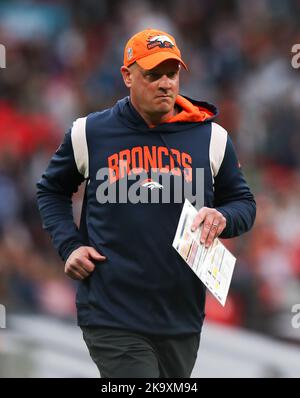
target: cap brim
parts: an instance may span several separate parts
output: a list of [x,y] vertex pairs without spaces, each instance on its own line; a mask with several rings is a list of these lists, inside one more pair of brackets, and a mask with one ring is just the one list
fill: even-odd
[[148,70],[155,68],[156,66],[165,61],[171,59],[178,60],[187,71],[188,69],[186,65],[182,60],[180,57],[173,53],[164,51],[165,52],[157,52],[137,60],[136,61],[143,69]]

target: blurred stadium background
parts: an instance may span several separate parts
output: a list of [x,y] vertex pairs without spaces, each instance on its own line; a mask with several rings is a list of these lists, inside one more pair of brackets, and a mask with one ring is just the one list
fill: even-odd
[[[295,354],[300,361],[300,326],[292,322],[292,307],[300,301],[300,133],[300,69],[294,69],[291,64],[293,44],[300,43],[300,0],[256,0],[248,2],[240,0],[165,0],[113,1],[105,0],[9,1],[1,0],[0,5],[0,43],[6,46],[6,69],[0,69],[0,303],[6,306],[7,329],[0,329],[0,376],[39,376],[50,377],[57,374],[46,363],[48,354],[41,349],[38,355],[40,362],[44,352],[45,369],[39,373],[30,370],[37,343],[40,348],[49,340],[47,329],[58,354],[65,341],[70,343],[69,351],[65,354],[66,372],[60,371],[62,376],[80,377],[97,376],[89,360],[84,346],[72,360],[72,354],[82,343],[75,325],[74,283],[64,276],[62,263],[52,248],[48,235],[42,231],[35,198],[35,184],[61,140],[64,133],[76,118],[110,106],[127,94],[119,73],[126,39],[139,30],[150,27],[166,30],[175,36],[190,70],[181,74],[181,94],[216,103],[220,110],[218,120],[229,132],[236,146],[244,172],[256,196],[258,209],[256,223],[253,231],[241,238],[226,240],[225,244],[238,258],[225,310],[208,294],[206,325],[203,338],[203,350],[213,337],[209,358],[203,357],[204,375],[218,375],[216,351],[224,353],[224,376],[240,375],[252,377],[296,375]],[[78,221],[82,197],[80,192],[74,198],[74,214]],[[82,357],[82,368],[74,365],[75,372],[70,364]],[[255,372],[249,365],[254,356],[258,365]],[[285,370],[276,365],[281,357]],[[260,367],[264,353],[266,368]],[[56,363],[64,363],[57,353]],[[295,371],[286,371],[290,365]]]

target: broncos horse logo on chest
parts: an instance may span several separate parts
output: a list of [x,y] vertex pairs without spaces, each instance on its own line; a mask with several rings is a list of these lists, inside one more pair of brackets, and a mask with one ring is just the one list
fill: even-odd
[[163,185],[159,184],[158,182],[154,181],[151,179],[147,179],[142,182],[141,186],[145,187],[151,190],[151,192],[154,188],[163,189]]

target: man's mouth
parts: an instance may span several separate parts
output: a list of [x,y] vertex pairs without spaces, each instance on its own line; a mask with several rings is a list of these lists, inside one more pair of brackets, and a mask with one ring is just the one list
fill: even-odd
[[159,98],[170,98],[171,100],[171,96],[169,95],[160,95],[156,97]]

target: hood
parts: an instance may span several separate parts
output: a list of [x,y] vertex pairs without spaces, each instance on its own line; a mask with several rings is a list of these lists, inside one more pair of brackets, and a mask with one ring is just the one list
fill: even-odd
[[166,121],[166,123],[187,122],[187,123],[196,122],[203,122],[211,119],[215,117],[217,113],[217,109],[214,105],[203,102],[198,102],[183,96],[178,95],[176,99],[176,105],[181,109],[177,114]]
[[163,131],[170,133],[182,130],[183,125],[185,129],[194,127],[197,124],[212,121],[217,116],[218,112],[217,108],[213,105],[209,103],[201,101],[197,101],[184,96],[178,95],[176,102],[180,110],[177,114],[165,122],[154,127],[150,128],[133,106],[128,96],[123,99],[118,101],[114,108],[114,112],[118,118],[120,118],[127,127],[141,131],[149,131],[149,129],[154,132],[159,130],[160,132]]

